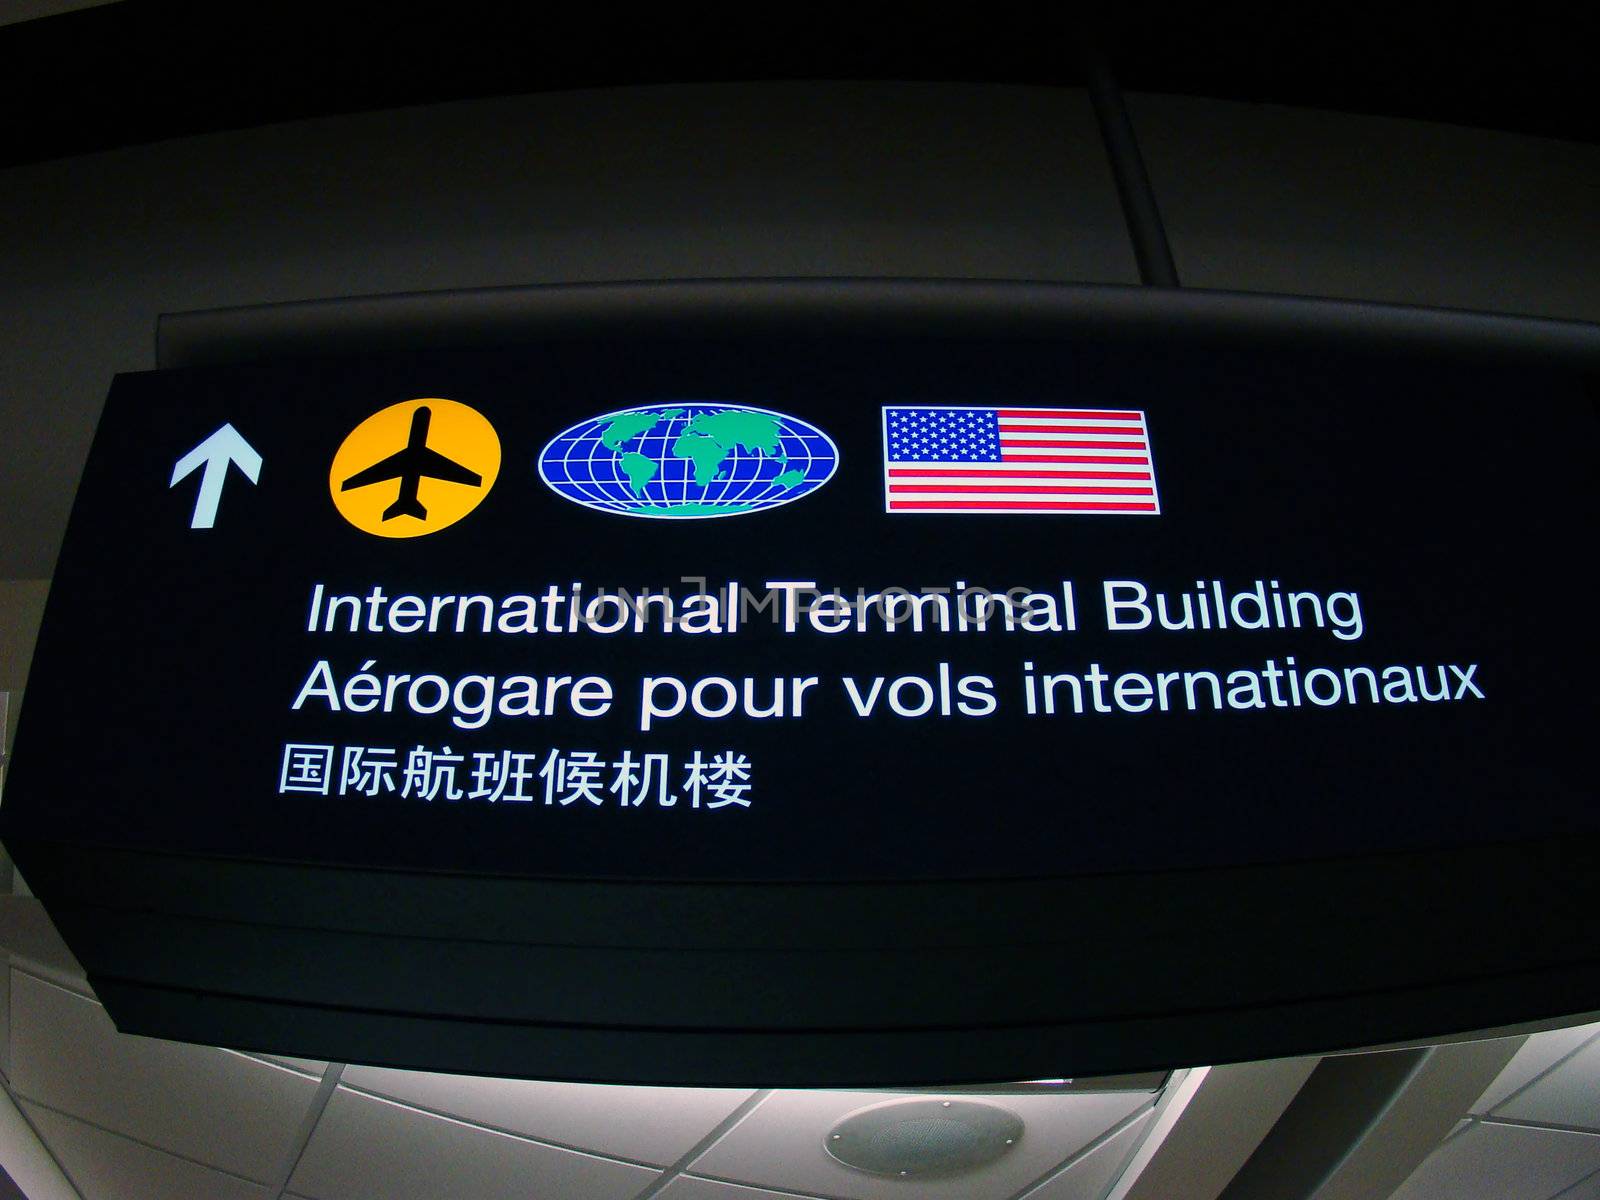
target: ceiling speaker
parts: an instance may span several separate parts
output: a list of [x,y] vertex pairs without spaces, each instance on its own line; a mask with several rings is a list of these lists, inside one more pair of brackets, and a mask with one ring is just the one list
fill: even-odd
[[863,1109],[847,1116],[829,1132],[824,1143],[829,1153],[843,1164],[872,1174],[899,1177],[924,1177],[959,1174],[997,1160],[1020,1142],[1025,1125],[1017,1115],[996,1105],[965,1100],[929,1100],[897,1100]]

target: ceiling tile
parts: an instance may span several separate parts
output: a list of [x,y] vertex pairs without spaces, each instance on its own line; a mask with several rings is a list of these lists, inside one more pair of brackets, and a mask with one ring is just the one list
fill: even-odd
[[1026,1194],[1026,1200],[1099,1200],[1118,1176],[1138,1145],[1150,1120],[1148,1111],[1072,1162],[1038,1188]]
[[556,1143],[641,1162],[665,1165],[678,1161],[753,1093],[749,1090],[634,1087],[536,1082],[349,1066],[341,1077],[344,1084],[469,1121]]
[[1493,1117],[1577,1127],[1600,1131],[1600,1039],[1596,1039],[1541,1078],[1530,1087],[1496,1109]]
[[35,1129],[86,1200],[271,1200],[271,1190],[174,1156],[24,1101],[22,1105]]
[[1567,1191],[1561,1193],[1555,1200],[1600,1200],[1600,1172],[1596,1172]]
[[477,1200],[527,1200],[531,1198],[581,1197],[585,1200],[627,1200],[660,1176],[655,1170],[540,1144],[339,1087],[332,1096],[291,1180],[292,1190],[314,1200],[439,1200],[443,1197]]
[[262,1053],[249,1053],[244,1056],[260,1061],[273,1064],[311,1076],[320,1080],[328,1065],[326,1062]]
[[658,1194],[655,1200],[792,1200],[796,1197],[811,1200],[806,1194],[787,1191],[778,1191],[689,1176],[679,1176]]
[[[694,1175],[861,1200],[905,1200],[906,1182],[861,1172],[838,1163],[823,1147],[828,1132],[839,1120],[860,1109],[908,1099],[877,1092],[776,1091],[691,1165]],[[994,1103],[1016,1114],[1026,1123],[1022,1142],[1000,1159],[974,1171],[942,1179],[924,1178],[916,1181],[917,1200],[977,1200],[981,1197],[1006,1197],[1027,1186],[1151,1100],[1148,1093],[981,1097],[953,1094],[952,1099]],[[928,1100],[932,1094],[919,1092],[915,1100]]]
[[1600,1136],[1480,1122],[1441,1145],[1391,1197],[1396,1200],[1547,1200],[1600,1168]]
[[0,24],[15,24],[87,8],[98,7],[115,0],[10,0],[5,6],[0,6]]
[[[1587,320],[1600,319],[1600,276],[1591,268],[1600,147],[1408,120],[1193,97],[1133,93],[1126,100],[1182,281],[1186,287],[1341,297]],[[1531,197],[1538,197],[1538,220],[1526,219]]]
[[264,1182],[274,1181],[293,1148],[317,1083],[307,1076],[227,1051],[117,1033],[100,1004],[21,972],[12,971],[12,1084],[19,1094],[61,1112],[223,1170]]
[[1571,1028],[1546,1031],[1531,1035],[1470,1111],[1477,1114],[1487,1114],[1513,1094],[1561,1059],[1579,1048],[1587,1040],[1600,1032],[1600,1025],[1586,1025]]
[[0,966],[4,966],[3,975],[0,975],[0,1074],[9,1079],[11,1072],[10,1059],[10,969],[5,965],[6,959],[0,956]]
[[[34,645],[49,588],[49,581],[45,579],[22,580],[0,579],[0,691],[17,692],[25,686]],[[9,726],[7,722],[0,721],[0,734]],[[5,714],[10,721],[15,715]],[[11,703],[19,704],[14,696]]]

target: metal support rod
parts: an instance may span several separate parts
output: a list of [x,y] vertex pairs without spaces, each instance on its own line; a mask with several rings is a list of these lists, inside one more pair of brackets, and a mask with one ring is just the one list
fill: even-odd
[[1085,63],[1088,92],[1096,116],[1115,182],[1143,284],[1174,289],[1180,286],[1168,238],[1120,88],[1102,54],[1091,54]]

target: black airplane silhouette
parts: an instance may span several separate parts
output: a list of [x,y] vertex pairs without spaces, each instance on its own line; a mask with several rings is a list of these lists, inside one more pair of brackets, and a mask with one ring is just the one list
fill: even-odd
[[425,520],[428,512],[418,499],[418,484],[423,477],[472,486],[481,486],[482,477],[426,446],[432,411],[426,407],[419,407],[413,413],[408,442],[405,448],[344,480],[339,489],[344,491],[394,479],[400,479],[399,497],[381,514],[384,522],[402,514]]

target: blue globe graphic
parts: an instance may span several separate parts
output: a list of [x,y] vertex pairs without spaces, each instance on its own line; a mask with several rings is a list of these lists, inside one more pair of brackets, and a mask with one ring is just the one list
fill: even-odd
[[646,518],[689,519],[729,516],[765,510],[799,499],[827,482],[838,466],[838,450],[826,433],[795,417],[749,406],[701,402],[653,404],[605,414],[573,426],[554,437],[539,455],[538,469],[545,482],[562,497],[601,511]]

